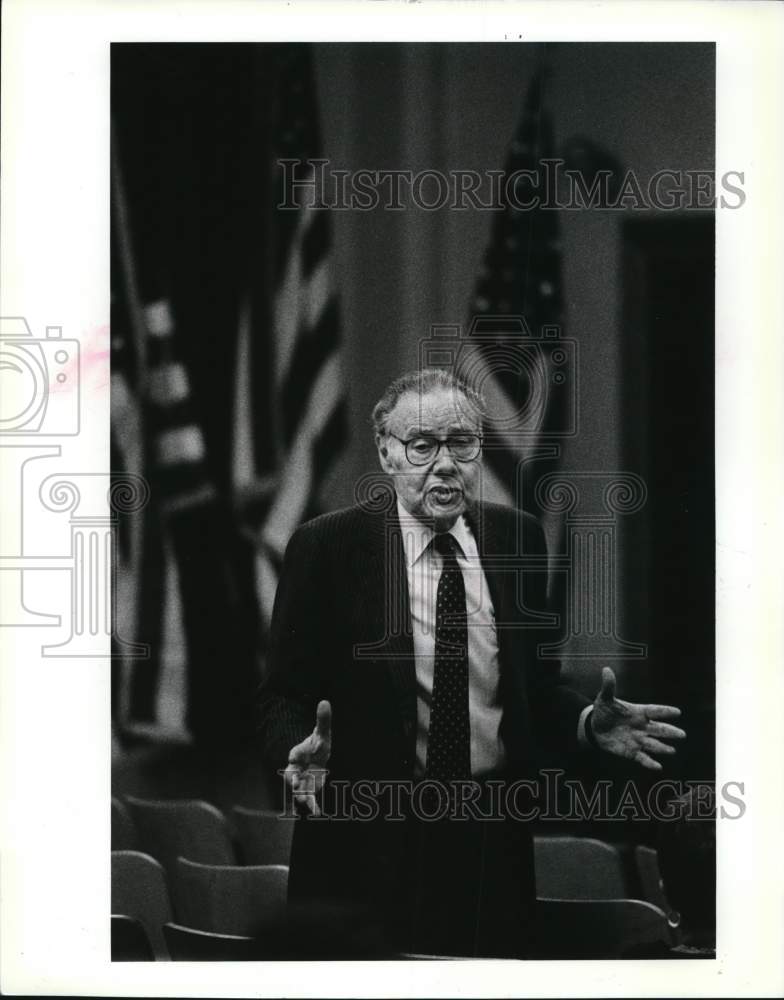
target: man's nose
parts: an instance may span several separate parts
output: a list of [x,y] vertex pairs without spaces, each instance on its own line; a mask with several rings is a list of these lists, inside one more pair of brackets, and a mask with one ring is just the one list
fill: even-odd
[[456,467],[456,462],[446,442],[439,442],[439,449],[433,461],[433,471],[454,471]]

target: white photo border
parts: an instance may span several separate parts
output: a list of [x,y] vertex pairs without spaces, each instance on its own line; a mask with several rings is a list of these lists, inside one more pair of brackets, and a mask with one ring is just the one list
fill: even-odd
[[[782,449],[782,166],[784,10],[775,3],[629,2],[451,3],[439,2],[171,2],[7,0],[3,7],[2,71],[2,268],[0,316],[24,316],[36,337],[52,324],[99,357],[82,386],[82,422],[78,436],[58,439],[61,452],[51,468],[64,474],[102,475],[108,471],[109,439],[108,358],[99,358],[109,325],[109,44],[126,41],[436,40],[447,41],[715,41],[717,45],[717,177],[731,169],[744,171],[746,202],[741,210],[716,212],[717,656],[717,782],[743,781],[747,811],[740,821],[719,823],[718,958],[699,962],[493,962],[427,963],[112,964],[109,960],[109,658],[42,658],[36,628],[3,630],[0,716],[2,815],[0,964],[3,992],[27,995],[208,996],[691,996],[780,995],[784,990],[781,844],[784,833],[780,762],[784,759],[781,553]],[[60,605],[63,573],[43,573],[37,593]],[[13,469],[2,454],[4,511]]]

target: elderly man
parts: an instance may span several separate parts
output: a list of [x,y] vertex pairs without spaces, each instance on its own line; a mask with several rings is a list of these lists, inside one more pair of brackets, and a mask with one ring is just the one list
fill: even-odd
[[666,739],[682,738],[683,732],[666,721],[680,715],[675,707],[629,704],[615,698],[613,672],[604,670],[601,689],[593,704],[562,683],[557,662],[539,658],[537,648],[543,637],[534,620],[546,607],[546,546],[539,522],[521,511],[480,501],[483,403],[477,392],[446,371],[426,370],[403,376],[392,383],[372,412],[379,459],[395,490],[386,506],[377,499],[312,520],[294,533],[287,552],[275,603],[269,677],[261,689],[261,731],[267,759],[282,774],[291,796],[308,818],[297,824],[291,858],[290,897],[337,900],[367,905],[383,918],[399,949],[456,955],[524,956],[534,891],[532,839],[519,802],[492,796],[492,788],[529,785],[536,776],[537,748],[550,744],[568,751],[593,746],[658,770],[656,755],[675,752]]

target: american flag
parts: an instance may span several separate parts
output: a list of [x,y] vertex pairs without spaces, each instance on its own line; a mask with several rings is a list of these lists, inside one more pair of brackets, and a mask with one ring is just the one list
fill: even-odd
[[189,375],[179,355],[170,302],[165,298],[144,299],[154,296],[155,283],[146,261],[137,259],[116,141],[113,150],[113,179],[112,416],[112,472],[129,471],[147,478],[153,501],[140,516],[122,524],[118,549],[116,617],[119,633],[139,637],[149,648],[144,660],[126,659],[118,649],[114,689],[115,717],[125,734],[182,741],[190,739],[188,716],[187,638],[185,634],[185,608],[178,550],[187,511],[196,511],[199,518],[213,518],[217,493],[206,465],[204,436],[193,406]]
[[563,315],[559,213],[554,207],[555,192],[547,187],[547,171],[552,169],[553,147],[552,123],[543,103],[545,70],[536,72],[525,99],[522,115],[506,159],[505,178],[517,175],[513,196],[494,217],[491,235],[471,303],[468,348],[462,355],[462,372],[481,382],[493,417],[486,428],[485,466],[489,496],[536,512],[532,476],[520,474],[521,462],[535,459],[537,477],[547,471],[559,452],[558,438],[574,416],[569,409],[574,386],[565,382],[576,375],[561,339]]
[[[239,495],[267,497],[253,530],[257,546],[256,579],[263,625],[269,625],[280,566],[289,537],[303,520],[318,512],[319,490],[326,472],[346,439],[346,399],[342,373],[338,299],[330,281],[330,236],[328,212],[318,208],[317,174],[311,165],[321,154],[314,73],[310,45],[284,45],[277,52],[271,135],[271,197],[273,204],[272,306],[255,313],[247,297],[240,315],[234,438],[234,487]],[[262,476],[251,445],[259,433],[259,406],[255,403],[250,361],[253,345],[268,323],[271,382],[264,387],[263,407],[268,460]],[[278,206],[292,204],[291,192],[286,191],[283,161],[295,161],[297,181],[312,182],[313,187],[298,188],[295,208]]]
[[329,281],[329,236],[325,212],[279,210],[280,158],[315,158],[319,149],[313,69],[308,45],[158,45],[114,46],[112,90],[113,138],[113,470],[140,466],[151,487],[151,502],[126,538],[117,570],[126,595],[124,635],[150,645],[150,659],[140,664],[121,661],[115,669],[114,709],[120,733],[225,744],[252,729],[253,693],[263,672],[264,639],[285,544],[299,522],[318,511],[319,487],[345,436],[337,302]]

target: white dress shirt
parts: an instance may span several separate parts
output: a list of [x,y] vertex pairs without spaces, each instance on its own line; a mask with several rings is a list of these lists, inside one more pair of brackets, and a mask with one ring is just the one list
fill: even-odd
[[[474,536],[465,518],[461,516],[449,531],[456,540],[456,559],[464,578],[468,635],[470,748],[472,776],[477,777],[499,770],[505,762],[505,751],[499,733],[502,710],[499,697],[499,664],[495,612]],[[436,596],[444,558],[430,545],[435,532],[408,512],[398,498],[397,507],[404,547],[412,622],[417,692],[417,729],[415,775],[422,776],[425,771],[434,670]],[[586,721],[594,706],[588,704],[580,714],[577,731],[579,745],[587,748]]]
[[[457,543],[456,558],[464,578],[468,635],[470,746],[472,775],[479,776],[498,769],[504,764],[505,754],[499,732],[502,710],[498,694],[499,676],[498,646],[494,610],[486,578],[481,563],[475,538],[465,518],[461,517],[450,530]],[[398,499],[398,507],[406,564],[415,656],[417,695],[417,732],[415,773],[421,777],[425,770],[434,671],[436,595],[444,558],[430,546],[435,531],[408,513]]]

